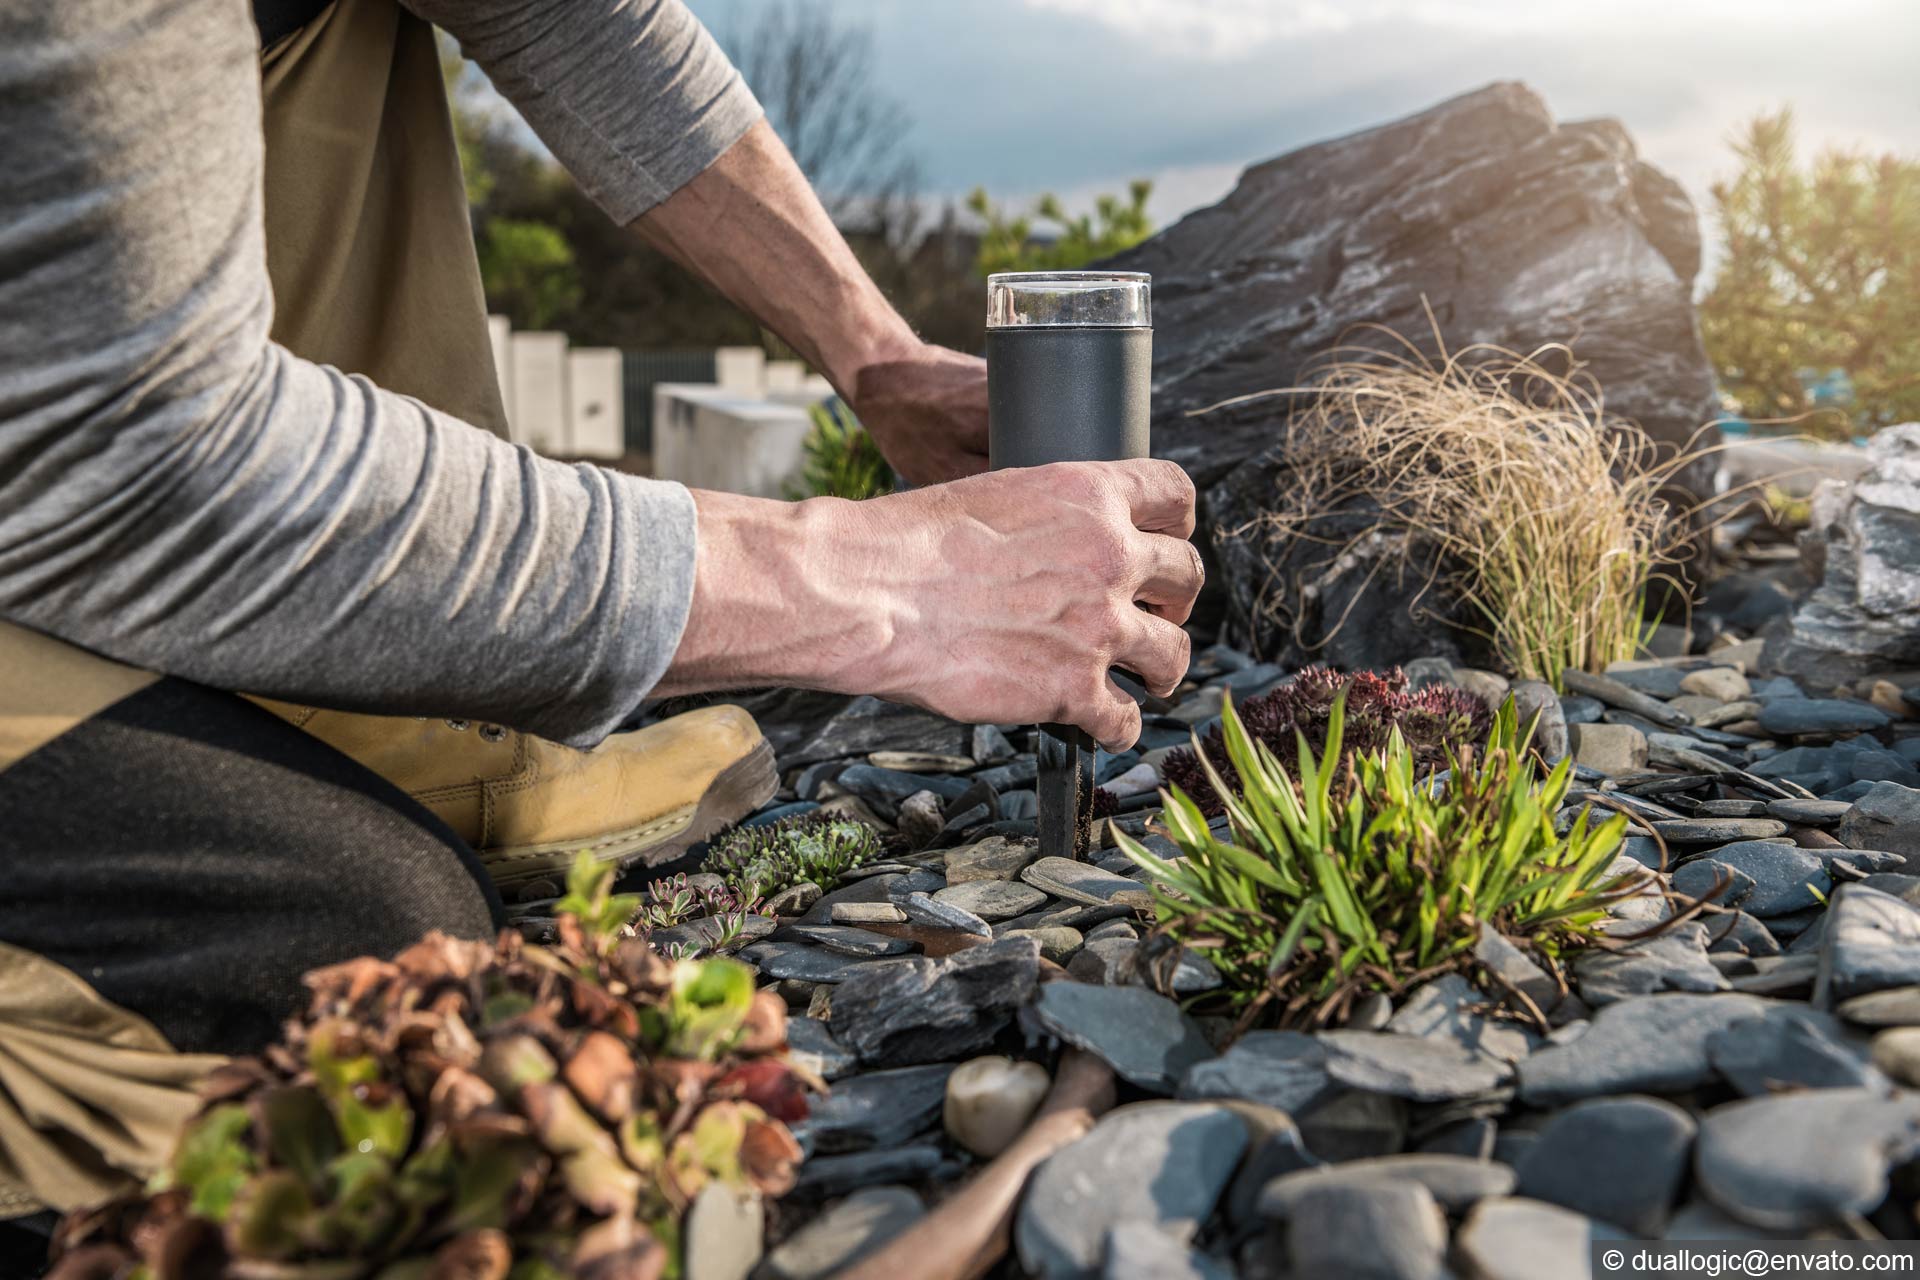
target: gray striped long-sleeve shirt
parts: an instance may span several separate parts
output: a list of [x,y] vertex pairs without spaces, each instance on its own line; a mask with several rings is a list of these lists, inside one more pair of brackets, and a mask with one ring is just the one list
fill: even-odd
[[[585,745],[611,731],[663,674],[683,629],[692,591],[696,528],[692,500],[681,486],[548,461],[361,378],[296,358],[267,338],[272,308],[262,233],[259,61],[247,0],[9,0],[0,7],[0,616],[132,664],[222,687],[351,709],[469,715]],[[759,117],[758,103],[680,0],[408,0],[409,6],[455,35],[611,217],[626,223],[705,169]]]

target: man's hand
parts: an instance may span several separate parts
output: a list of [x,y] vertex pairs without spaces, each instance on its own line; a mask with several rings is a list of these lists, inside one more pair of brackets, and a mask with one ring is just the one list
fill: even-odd
[[1170,693],[1187,671],[1190,641],[1182,628],[1203,580],[1199,554],[1187,540],[1194,527],[1194,487],[1179,466],[1155,459],[1112,463],[1073,463],[998,472],[858,503],[825,498],[792,504],[699,492],[700,529],[694,600],[680,648],[658,694],[671,694],[769,683],[877,694],[970,722],[1061,723],[1080,726],[1111,751],[1132,746],[1140,731],[1140,709],[1107,675],[1114,666],[1136,673],[1156,695]]
[[698,274],[780,336],[850,404],[895,469],[916,485],[946,481],[983,470],[987,459],[985,362],[920,341],[875,285],[827,215],[778,136],[761,120],[706,170],[634,224],[640,235]]
[[986,470],[988,449],[986,365],[983,360],[934,345],[917,342],[896,358],[879,360],[862,368],[853,382],[851,405],[894,469],[914,485],[928,485],[961,478]]

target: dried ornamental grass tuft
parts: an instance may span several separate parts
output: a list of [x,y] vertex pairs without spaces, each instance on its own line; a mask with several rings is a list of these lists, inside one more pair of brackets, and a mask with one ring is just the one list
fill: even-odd
[[[1676,511],[1667,501],[1681,475],[1712,450],[1663,451],[1631,422],[1607,417],[1600,389],[1578,372],[1556,373],[1548,364],[1572,360],[1565,347],[1547,346],[1528,356],[1482,345],[1445,355],[1437,366],[1407,344],[1404,357],[1362,348],[1336,352],[1303,386],[1239,396],[1225,405],[1273,395],[1299,399],[1287,420],[1288,481],[1257,527],[1234,531],[1239,537],[1258,532],[1279,542],[1313,537],[1316,518],[1349,502],[1377,510],[1378,516],[1344,542],[1348,549],[1383,531],[1407,531],[1439,550],[1433,580],[1426,584],[1459,597],[1508,671],[1556,684],[1567,666],[1597,673],[1614,660],[1634,658],[1648,628],[1643,615],[1649,588],[1683,558],[1692,535],[1688,512]],[[1292,631],[1294,601],[1278,593],[1261,603],[1271,622]]]
[[1619,813],[1593,825],[1584,811],[1563,835],[1554,822],[1571,777],[1568,760],[1540,778],[1510,700],[1498,712],[1484,748],[1454,752],[1444,775],[1422,776],[1406,739],[1395,728],[1377,753],[1344,753],[1345,692],[1335,697],[1322,752],[1296,734],[1297,767],[1284,769],[1273,749],[1253,738],[1230,703],[1222,716],[1227,753],[1244,786],[1234,795],[1203,757],[1231,825],[1226,839],[1213,833],[1193,799],[1178,791],[1167,795],[1163,821],[1183,857],[1164,861],[1119,831],[1118,846],[1150,875],[1160,930],[1205,956],[1226,978],[1221,998],[1239,1013],[1242,1028],[1260,1020],[1321,1025],[1339,1020],[1356,997],[1374,989],[1395,993],[1442,972],[1473,971],[1472,952],[1483,924],[1496,930],[1557,975],[1562,954],[1582,946],[1606,944],[1599,928],[1609,901],[1642,888],[1639,879],[1608,874],[1627,821]]
[[791,1188],[800,1152],[786,1125],[806,1115],[809,1081],[785,1059],[785,1006],[734,960],[669,962],[624,929],[636,903],[610,893],[612,872],[584,855],[574,869],[558,945],[539,948],[507,930],[493,946],[433,934],[389,961],[361,958],[309,973],[310,1006],[262,1056],[237,1060],[212,1080],[205,1108],[183,1133],[171,1163],[144,1193],[69,1216],[56,1236],[56,1280],[189,1280],[200,1276],[284,1280],[459,1278],[463,1280],[652,1280],[681,1273],[680,1219],[709,1182],[776,1196]]
[[[1432,686],[1409,693],[1404,671],[1340,673],[1324,667],[1302,669],[1289,685],[1247,700],[1236,712],[1250,738],[1278,754],[1291,752],[1298,735],[1316,752],[1325,752],[1335,703],[1344,697],[1343,752],[1348,756],[1381,752],[1397,730],[1411,753],[1416,767],[1423,772],[1445,766],[1451,755],[1485,742],[1495,715],[1479,697],[1451,686]],[[1211,768],[1202,765],[1198,753],[1185,747],[1168,756],[1162,768],[1168,784],[1185,793],[1209,819],[1226,811],[1212,780],[1217,774],[1239,793],[1240,779],[1229,755],[1222,725],[1211,730],[1199,745]]]

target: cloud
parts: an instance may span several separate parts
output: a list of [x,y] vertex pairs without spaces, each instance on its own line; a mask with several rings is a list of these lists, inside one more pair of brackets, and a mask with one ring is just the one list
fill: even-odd
[[[1563,120],[1610,114],[1623,120],[1650,159],[1676,174],[1701,203],[1712,180],[1732,167],[1726,139],[1753,113],[1789,102],[1797,108],[1804,146],[1848,142],[1920,154],[1920,101],[1911,64],[1920,45],[1920,6],[1903,0],[1398,0],[829,0],[836,12],[874,32],[882,89],[907,106],[929,189],[958,195],[978,184],[1007,199],[1054,189],[1076,204],[1142,175],[1159,180],[1153,211],[1163,220],[1223,192],[1241,167],[1307,143],[1385,122],[1497,79],[1521,79],[1540,91]],[[690,0],[703,18],[750,21],[756,0]]]

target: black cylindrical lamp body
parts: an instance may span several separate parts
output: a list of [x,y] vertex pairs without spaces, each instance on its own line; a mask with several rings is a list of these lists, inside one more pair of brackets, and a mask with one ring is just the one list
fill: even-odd
[[[986,340],[989,386],[990,465],[994,469],[1037,466],[1062,461],[1111,461],[1150,455],[1151,343],[1150,278],[1143,273],[1051,272],[990,275]],[[1038,742],[1038,828],[1043,855],[1085,858],[1092,820],[1094,749],[1083,733],[1064,726],[1043,726]]]

